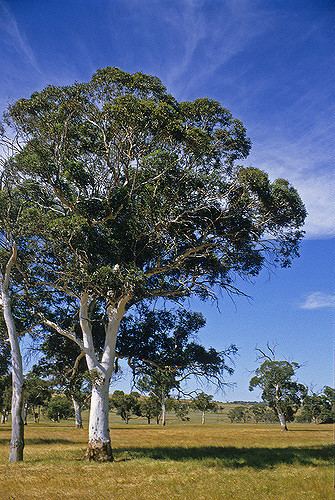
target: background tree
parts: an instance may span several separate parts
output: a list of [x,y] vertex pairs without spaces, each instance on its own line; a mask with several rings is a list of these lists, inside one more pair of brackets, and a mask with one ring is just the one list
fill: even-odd
[[47,415],[49,419],[58,422],[63,419],[67,419],[73,415],[73,410],[72,406],[70,402],[64,395],[60,394],[55,394],[49,401],[47,407]]
[[136,392],[131,392],[130,394],[126,394],[120,390],[115,390],[110,399],[110,405],[112,409],[115,409],[116,413],[128,424],[130,419],[136,417],[141,416],[140,394]]
[[24,381],[24,424],[27,425],[27,418],[29,410],[32,410],[34,421],[38,423],[40,416],[40,410],[41,406],[47,406],[52,394],[52,390],[49,382],[39,377],[32,371],[25,376]]
[[267,408],[265,404],[253,404],[250,408],[249,410],[255,423],[263,422],[266,421],[266,412]]
[[[63,337],[51,330],[45,334],[38,348],[41,355],[37,364],[33,366],[33,371],[37,374],[47,378],[58,391],[63,393],[72,402],[74,411],[75,421],[75,425],[78,429],[83,427],[82,414],[82,410],[89,401],[91,389],[91,383],[84,354],[75,343],[65,337]],[[81,331],[78,323],[72,326],[79,336]],[[68,318],[66,323],[73,322],[73,318]]]
[[231,408],[228,412],[228,419],[229,417],[231,423],[237,422],[239,423],[241,422],[246,423],[248,416],[247,408],[243,406],[238,406]]
[[161,407],[160,403],[156,397],[152,393],[148,396],[143,396],[139,399],[140,411],[141,415],[147,419],[147,423],[150,424],[152,419],[156,419],[156,422],[159,423],[159,419],[161,411]]
[[255,370],[256,375],[250,380],[249,387],[251,391],[258,387],[262,389],[262,398],[276,413],[279,419],[282,431],[287,431],[287,422],[292,421],[303,400],[306,395],[307,391],[306,387],[293,379],[299,366],[297,362],[279,361],[274,359],[274,351],[268,346],[269,352],[271,356],[258,349],[261,355],[260,359],[265,359],[259,367]]
[[213,396],[207,394],[203,392],[202,392],[196,396],[193,401],[193,406],[202,413],[201,423],[205,425],[205,413],[209,411],[213,411],[213,412],[217,411],[217,404],[213,400]]
[[164,427],[166,423],[166,402],[173,390],[182,395],[185,390],[185,384],[191,377],[195,377],[199,381],[203,380],[216,385],[221,388],[226,384],[225,375],[234,372],[229,364],[230,357],[236,353],[236,346],[232,345],[224,351],[220,352],[211,347],[207,349],[196,341],[196,335],[205,324],[205,319],[201,314],[182,310],[151,310],[147,307],[141,307],[135,315],[128,315],[121,324],[117,347],[118,356],[126,357],[133,370],[134,379],[139,389],[155,397],[161,406],[161,422]]
[[322,393],[318,394],[314,393],[306,395],[303,402],[302,410],[299,418],[303,421],[318,423],[332,423],[335,421],[334,400],[335,402],[334,393],[334,389],[326,385]]
[[170,401],[170,408],[174,410],[176,417],[182,421],[188,421],[190,420],[189,413],[191,406],[189,401],[183,400],[176,398],[171,398]]
[[[237,291],[236,276],[256,276],[265,264],[288,266],[297,252],[302,233],[301,229],[306,213],[298,194],[287,181],[280,179],[270,182],[267,175],[258,169],[239,167],[236,162],[247,157],[251,145],[244,128],[219,102],[207,99],[179,103],[169,94],[158,79],[141,73],[129,74],[115,68],[97,70],[90,82],[63,87],[50,86],[10,106],[4,122],[16,135],[22,150],[12,158],[13,168],[21,174],[35,208],[30,211],[41,240],[37,248],[40,275],[66,296],[72,296],[78,308],[83,338],[82,342],[58,325],[53,325],[56,331],[71,338],[85,352],[88,368],[92,376],[92,387],[88,455],[91,459],[112,460],[108,424],[108,389],[114,366],[116,337],[121,320],[130,306],[143,300],[157,297],[182,298],[195,294],[204,299],[213,297],[218,286],[230,293]],[[101,357],[95,353],[92,331],[92,317],[97,307],[101,311],[106,328],[105,344]],[[50,318],[43,319],[50,326]],[[60,300],[52,293],[53,300]]]

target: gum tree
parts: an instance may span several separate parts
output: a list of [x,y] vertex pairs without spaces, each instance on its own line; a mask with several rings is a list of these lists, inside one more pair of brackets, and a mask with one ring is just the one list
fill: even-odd
[[[297,192],[286,180],[280,179],[270,182],[266,173],[254,168],[239,166],[237,162],[247,157],[251,146],[243,124],[218,102],[210,99],[197,99],[192,102],[179,102],[170,95],[158,79],[141,73],[131,74],[109,67],[97,71],[89,82],[65,87],[50,86],[26,99],[22,99],[9,108],[5,118],[5,125],[17,136],[21,151],[12,158],[12,163],[29,192],[32,205],[31,219],[35,219],[40,240],[38,247],[38,270],[46,292],[57,291],[61,299],[71,296],[77,308],[82,332],[82,340],[44,315],[43,321],[59,333],[72,339],[84,353],[93,382],[90,413],[88,457],[95,460],[113,460],[108,425],[108,389],[114,366],[116,341],[120,323],[128,308],[142,300],[155,298],[182,299],[194,294],[204,299],[213,297],[220,288],[230,293],[237,292],[236,277],[256,276],[265,264],[288,266],[297,253],[305,211]],[[91,317],[98,311],[105,323],[105,343],[101,356],[96,355]]]
[[255,376],[250,380],[249,389],[251,391],[258,387],[262,389],[262,400],[275,412],[278,417],[282,431],[288,431],[287,422],[292,421],[295,415],[307,393],[306,387],[293,379],[300,366],[298,363],[274,359],[274,350],[268,347],[269,351],[272,355],[268,355],[258,348],[258,350],[264,360],[255,372]]
[[203,392],[199,393],[193,401],[193,405],[197,410],[201,411],[202,416],[201,420],[201,424],[205,424],[205,413],[209,411],[217,411],[217,404],[213,400],[213,396],[207,394]]

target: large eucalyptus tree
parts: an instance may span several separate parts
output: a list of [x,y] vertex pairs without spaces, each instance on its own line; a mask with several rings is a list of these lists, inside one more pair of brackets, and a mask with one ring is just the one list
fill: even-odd
[[[37,263],[33,271],[44,284],[44,293],[52,292],[54,301],[70,296],[79,309],[82,340],[43,314],[43,322],[75,342],[85,354],[93,382],[89,430],[88,457],[99,460],[112,460],[112,455],[108,425],[108,389],[114,365],[116,339],[120,323],[127,309],[134,303],[156,297],[181,298],[196,294],[204,299],[214,296],[219,287],[231,293],[237,291],[235,277],[240,276],[256,276],[268,261],[286,267],[297,252],[306,211],[295,189],[283,178],[270,183],[267,174],[255,168],[240,167],[236,162],[246,158],[250,149],[250,141],[241,122],[233,118],[230,112],[212,99],[198,99],[192,102],[179,102],[170,95],[158,79],[141,73],[130,74],[110,67],[97,71],[89,82],[63,87],[50,86],[10,106],[5,119],[7,127],[16,135],[21,151],[12,158],[12,165],[19,173],[32,202],[31,220],[35,220],[39,241],[36,245]],[[97,356],[92,333],[92,317],[96,313],[105,319],[105,341],[102,354]]]

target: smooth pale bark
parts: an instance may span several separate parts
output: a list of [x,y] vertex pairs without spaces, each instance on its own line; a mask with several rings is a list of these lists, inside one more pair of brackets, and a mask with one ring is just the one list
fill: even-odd
[[162,396],[161,409],[161,425],[164,426],[166,425],[166,404],[164,395]]
[[9,285],[10,275],[17,258],[17,252],[15,243],[12,248],[12,254],[7,264],[2,284],[2,303],[4,318],[6,325],[11,349],[12,367],[12,405],[11,409],[12,419],[12,425],[10,446],[9,461],[12,462],[23,461],[24,439],[24,424],[22,416],[23,412],[23,375],[22,358],[14,318],[12,312],[10,295],[9,290]]
[[102,461],[113,461],[113,457],[111,443],[109,425],[109,386],[114,367],[115,357],[116,340],[120,322],[124,315],[126,305],[130,297],[128,296],[123,297],[116,303],[110,303],[107,309],[108,317],[108,322],[105,331],[105,342],[101,362],[97,358],[93,344],[92,329],[89,314],[90,297],[87,293],[83,293],[81,297],[80,312],[80,322],[83,335],[83,345],[88,367],[92,380],[92,390],[89,423],[89,437],[86,455],[87,460]]
[[72,397],[72,401],[74,410],[75,420],[75,424],[76,428],[83,428],[82,417],[81,409],[81,405],[79,401],[73,396]]
[[288,431],[285,415],[279,410],[277,410],[277,412],[279,420],[281,427],[281,431]]
[[28,411],[29,410],[28,405],[26,402],[24,405],[23,413],[24,425],[27,425]]
[[205,424],[205,411],[202,411],[202,415],[201,424]]
[[285,416],[281,409],[280,401],[281,389],[279,384],[276,384],[275,388],[276,408],[279,420],[281,427],[281,431],[288,431],[286,420]]

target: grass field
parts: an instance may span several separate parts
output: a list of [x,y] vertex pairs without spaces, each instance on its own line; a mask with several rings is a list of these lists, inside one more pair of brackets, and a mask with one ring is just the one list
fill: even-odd
[[176,499],[218,499],[265,500],[329,499],[333,497],[332,478],[332,425],[305,425],[291,424],[289,433],[281,433],[278,425],[233,424],[220,423],[213,414],[205,426],[194,423],[198,418],[193,417],[191,423],[179,424],[171,420],[166,428],[137,422],[126,425],[116,418],[112,418],[112,437],[116,462],[108,464],[87,463],[81,460],[84,453],[87,436],[87,430],[74,430],[72,422],[29,424],[26,428],[25,463],[8,465],[8,442],[10,434],[10,425],[0,425],[0,498],[8,500],[43,499],[122,499],[126,500],[157,499],[165,500]]

